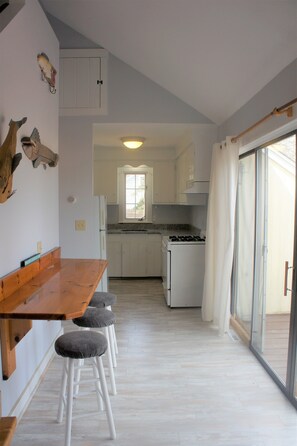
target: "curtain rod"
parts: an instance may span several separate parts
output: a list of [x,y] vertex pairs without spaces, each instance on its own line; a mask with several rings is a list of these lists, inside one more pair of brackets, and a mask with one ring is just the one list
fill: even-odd
[[238,139],[258,126],[271,117],[276,115],[280,115],[284,113],[286,113],[288,118],[293,116],[293,109],[292,105],[294,105],[297,101],[297,97],[289,102],[280,107],[276,108],[275,108],[268,114],[248,128],[236,136],[232,138],[231,139],[232,144],[233,143],[237,142]]

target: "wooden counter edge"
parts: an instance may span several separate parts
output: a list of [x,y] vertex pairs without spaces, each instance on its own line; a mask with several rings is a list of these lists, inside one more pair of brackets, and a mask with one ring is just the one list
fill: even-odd
[[[28,319],[24,320],[23,319],[13,320],[0,317],[0,335],[2,363],[2,376],[4,380],[10,379],[9,378],[16,368],[16,360],[15,347],[32,327],[32,320]],[[56,247],[43,255],[39,260],[25,267],[16,270],[0,279],[0,286],[1,290],[0,295],[0,301],[4,300],[10,297],[11,294],[26,283],[43,269],[50,264],[53,264],[60,259],[61,253],[61,247]]]
[[11,443],[17,424],[17,418],[15,417],[4,417],[0,418],[0,446],[9,446]]

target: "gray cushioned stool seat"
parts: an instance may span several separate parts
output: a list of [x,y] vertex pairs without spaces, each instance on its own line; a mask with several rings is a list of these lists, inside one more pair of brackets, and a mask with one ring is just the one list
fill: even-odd
[[104,354],[107,349],[107,340],[104,335],[96,332],[90,331],[74,331],[62,335],[56,340],[55,345],[55,349],[57,354],[63,357],[78,359],[95,357]]
[[113,294],[108,292],[95,292],[88,306],[92,306],[98,308],[102,308],[114,305],[115,304],[117,300],[116,295]]
[[96,328],[100,328],[107,327],[114,324],[115,320],[115,316],[113,312],[104,308],[88,307],[85,312],[83,316],[73,319],[73,323],[81,327]]

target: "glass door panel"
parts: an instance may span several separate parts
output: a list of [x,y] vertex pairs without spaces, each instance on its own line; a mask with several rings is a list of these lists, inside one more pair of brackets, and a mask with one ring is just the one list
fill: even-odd
[[285,385],[287,373],[289,337],[290,327],[292,283],[295,209],[295,164],[296,136],[293,135],[257,151],[256,210],[256,222],[257,234],[255,248],[254,305],[252,339],[252,346]]

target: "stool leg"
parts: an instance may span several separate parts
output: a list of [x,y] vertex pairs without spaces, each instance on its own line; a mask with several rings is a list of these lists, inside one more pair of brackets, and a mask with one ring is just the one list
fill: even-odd
[[60,393],[59,398],[59,402],[57,418],[57,422],[60,423],[62,422],[64,410],[65,403],[66,389],[67,380],[68,366],[68,358],[64,359],[63,363],[62,376]]
[[100,378],[102,392],[106,411],[110,434],[111,439],[115,439],[116,437],[116,433],[115,428],[111,406],[108,392],[106,382],[104,370],[101,357],[97,357],[96,360]]
[[95,389],[97,398],[97,402],[99,411],[103,411],[104,409],[102,397],[102,392],[100,378],[98,368],[95,360],[93,357],[92,361],[93,377],[94,375]]
[[114,344],[115,352],[117,356],[118,354],[118,349],[117,340],[116,336],[115,329],[114,325],[110,326],[112,327],[112,332]]
[[108,335],[109,343],[111,351],[113,367],[116,368],[117,366],[117,361],[115,351],[114,340],[112,330],[112,326],[108,326]]
[[111,384],[111,391],[113,395],[116,395],[116,386],[115,382],[113,366],[111,353],[110,344],[110,339],[108,329],[108,327],[104,327],[104,334],[107,339],[108,348],[107,349],[107,354],[108,366]]
[[[114,325],[112,325],[112,329],[111,332],[112,330],[113,341],[114,345],[115,353],[118,354],[118,348],[116,336],[115,331]],[[105,307],[109,310],[112,311],[112,310],[111,306]]]
[[74,397],[76,398],[78,395],[79,391],[79,387],[81,372],[81,368],[84,364],[84,359],[79,359],[78,362],[78,367],[75,376],[75,382],[76,382],[74,390]]
[[66,421],[65,442],[65,446],[70,446],[71,442],[71,436],[72,416],[73,402],[73,398],[74,370],[74,359],[70,358],[69,361],[68,373],[67,392],[67,402]]

